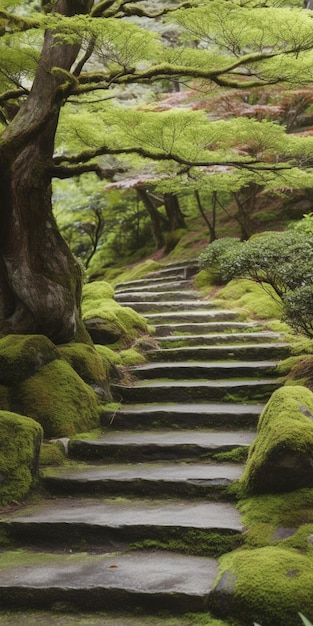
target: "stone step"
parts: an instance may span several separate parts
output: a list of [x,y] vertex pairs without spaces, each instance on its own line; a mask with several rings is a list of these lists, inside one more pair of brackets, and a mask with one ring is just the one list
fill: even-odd
[[241,378],[245,377],[254,378],[262,376],[273,376],[278,365],[278,361],[271,360],[262,360],[258,361],[215,361],[209,362],[205,361],[165,362],[159,362],[148,363],[138,366],[129,368],[127,372],[141,379],[166,378],[176,379],[185,378],[197,379],[200,378],[206,378],[209,380],[223,378]]
[[[240,514],[233,505],[227,503],[172,500],[105,499],[97,498],[80,499],[56,499],[27,507],[19,512],[4,516],[0,523],[0,527],[4,537],[16,546],[25,545],[29,547],[34,545],[47,546],[51,549],[84,551],[93,548],[101,548],[101,552],[115,552],[123,547],[124,551],[133,542],[159,541],[164,546],[174,540],[188,543],[192,551],[191,534],[195,543],[205,539],[206,543],[205,556],[219,556],[225,547],[236,546],[244,529],[240,521]],[[220,545],[217,545],[216,537],[220,535]],[[210,540],[214,535],[216,540],[210,544]],[[192,552],[197,553],[196,544]]]
[[157,292],[153,291],[128,291],[124,293],[122,292],[115,292],[115,300],[121,304],[126,303],[130,301],[138,303],[143,303],[152,302],[154,306],[156,302],[158,304],[164,305],[163,303],[179,302],[186,303],[186,301],[191,301],[191,306],[194,306],[195,301],[201,309],[203,301],[199,300],[199,295],[196,291],[186,290],[168,291],[161,291]]
[[101,415],[101,423],[104,428],[125,429],[148,429],[155,430],[161,428],[172,428],[176,429],[185,428],[199,429],[204,428],[221,428],[242,429],[256,427],[260,415],[265,404],[229,403],[207,403],[203,402],[186,404],[182,403],[158,402],[159,403],[123,405],[119,410],[113,412],[104,410]]
[[107,432],[96,440],[88,440],[74,439],[69,441],[69,458],[87,461],[94,461],[101,460],[107,462],[138,462],[179,459],[189,460],[194,459],[210,458],[219,453],[232,451],[240,447],[248,448],[255,437],[255,432],[250,430],[225,431],[183,430],[161,430],[157,432],[149,431],[140,432],[126,431],[114,433]]
[[150,279],[157,278],[162,278],[166,277],[179,278],[186,279],[196,274],[199,270],[199,265],[197,261],[181,264],[169,264],[163,269],[157,270],[148,274],[144,277]]
[[266,331],[262,331],[260,332],[251,332],[245,333],[241,332],[233,333],[214,333],[202,335],[186,335],[182,336],[172,335],[158,338],[158,345],[162,348],[170,347],[175,343],[176,347],[181,346],[214,345],[230,343],[265,343],[283,340],[284,335],[281,333]]
[[282,384],[277,379],[233,380],[195,381],[189,380],[169,381],[167,382],[158,380],[138,381],[132,385],[115,384],[111,386],[113,396],[117,402],[157,402],[163,399],[169,402],[189,402],[202,401],[225,402],[233,400],[235,397],[238,402],[247,400],[252,401],[264,402],[268,400],[270,396]]
[[285,343],[265,343],[261,344],[237,344],[229,345],[207,346],[183,347],[158,349],[149,351],[149,359],[152,361],[180,361],[193,360],[210,361],[213,359],[226,361],[227,359],[235,361],[241,360],[274,360],[287,358],[290,354],[290,346]]
[[162,323],[154,325],[154,337],[158,339],[160,337],[166,337],[172,335],[178,337],[193,334],[197,334],[220,333],[227,331],[240,331],[245,332],[260,329],[260,324],[256,322],[216,321],[208,322],[202,322],[194,323],[191,321],[190,323],[186,322],[180,323]]
[[228,310],[215,309],[211,310],[210,309],[203,311],[191,310],[176,312],[167,312],[149,313],[145,314],[147,321],[152,325],[162,323],[191,323],[207,323],[211,321],[215,322],[224,321],[229,321],[238,320],[238,313]]
[[46,490],[51,493],[77,495],[75,494],[110,495],[128,496],[161,497],[168,496],[178,498],[207,498],[211,500],[227,498],[228,487],[242,475],[243,465],[232,463],[176,463],[164,462],[160,463],[117,464],[104,466],[92,465],[70,469],[62,467],[47,470],[43,472],[42,483]]
[[170,290],[171,291],[190,290],[192,287],[192,282],[189,280],[174,280],[170,278],[161,280],[157,279],[144,279],[122,283],[117,284],[114,288],[116,294],[131,292],[141,293],[142,291],[155,292]]
[[132,300],[126,300],[128,301],[123,301],[122,306],[129,307],[140,313],[165,312],[171,313],[172,312],[181,312],[193,310],[199,313],[204,313],[208,310],[214,309],[217,305],[214,301],[189,300],[173,301],[164,302],[162,301],[151,300],[143,302],[139,302]]
[[[184,613],[188,611],[203,611],[207,608],[209,595],[218,572],[217,560],[204,557],[194,557],[164,552],[151,553],[141,552],[114,554],[61,554],[24,550],[16,552],[7,552],[0,554],[0,608],[42,609],[47,608],[54,610],[61,606],[68,611],[126,610],[140,607],[148,612],[168,610],[178,613]],[[55,612],[50,623],[55,623]]]

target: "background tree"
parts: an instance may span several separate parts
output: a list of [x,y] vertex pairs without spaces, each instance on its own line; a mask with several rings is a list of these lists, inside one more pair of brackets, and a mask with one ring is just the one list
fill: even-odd
[[[279,81],[308,82],[312,80],[312,59],[313,37],[310,11],[285,8],[275,8],[256,2],[247,6],[222,0],[206,2],[154,2],[119,0],[52,0],[27,17],[24,4],[16,0],[3,0],[0,12],[2,133],[0,137],[0,187],[1,209],[0,258],[0,335],[11,333],[43,333],[57,343],[84,337],[80,314],[81,269],[60,235],[52,210],[51,179],[77,176],[89,171],[101,173],[107,155],[121,155],[137,168],[148,159],[154,164],[158,176],[163,169],[162,193],[176,197],[177,189],[209,189],[214,174],[214,189],[225,186],[225,177],[213,168],[225,167],[235,190],[251,180],[277,186],[277,176],[288,176],[288,185],[308,186],[313,177],[304,168],[310,168],[308,156],[313,148],[310,136],[287,141],[284,131],[273,124],[241,119],[212,123],[202,111],[182,110],[163,112],[113,104],[113,97],[121,101],[140,86],[159,84],[170,81],[187,83],[191,79],[229,88],[250,88]],[[179,33],[178,45],[173,47],[150,27],[149,31],[138,24],[159,24],[165,16]],[[252,135],[259,145],[257,156],[242,155],[234,150],[234,141],[243,140]]]

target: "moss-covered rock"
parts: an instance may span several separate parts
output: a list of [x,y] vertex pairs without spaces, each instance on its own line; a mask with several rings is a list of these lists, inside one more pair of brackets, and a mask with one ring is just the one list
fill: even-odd
[[103,360],[96,350],[94,346],[90,346],[85,344],[75,343],[63,345],[58,348],[61,355],[80,377],[84,381],[95,391],[97,395],[102,401],[106,402],[112,401],[109,385],[109,377],[104,366]]
[[123,307],[114,300],[114,292],[110,285],[102,280],[85,285],[83,292],[83,299],[82,303],[83,319],[87,329],[95,343],[100,344],[112,344],[118,342],[126,344],[137,336],[138,332],[148,332],[148,326],[146,320],[138,313],[129,307]]
[[0,340],[0,383],[8,386],[16,384],[33,375],[44,365],[60,358],[60,356],[55,345],[46,337],[42,335],[8,335]]
[[250,625],[256,622],[269,626],[296,626],[300,623],[298,615],[299,610],[309,618],[313,619],[312,570],[312,555],[303,555],[295,550],[282,548],[274,546],[268,546],[253,550],[237,550],[221,558],[221,570],[210,599],[215,609],[222,618],[230,616],[237,619],[241,625]]
[[261,415],[258,426],[258,434],[250,449],[247,464],[241,482],[249,493],[283,492],[306,487],[313,487],[313,393],[300,385],[286,386],[274,392]]
[[80,431],[92,429],[98,425],[99,415],[96,394],[80,377],[71,367],[68,363],[60,359],[50,363],[41,368],[38,372],[15,387],[11,399],[11,405],[15,407],[16,411],[32,417],[42,425],[45,437],[70,436]]
[[58,466],[63,464],[65,460],[65,453],[63,444],[61,442],[53,441],[46,443],[42,443],[40,451],[39,462],[40,466]]
[[40,446],[42,438],[42,428],[38,423],[28,417],[23,416],[7,411],[0,411],[0,504],[5,505],[14,501],[19,502],[23,499],[30,489],[34,479],[38,473],[38,462]]

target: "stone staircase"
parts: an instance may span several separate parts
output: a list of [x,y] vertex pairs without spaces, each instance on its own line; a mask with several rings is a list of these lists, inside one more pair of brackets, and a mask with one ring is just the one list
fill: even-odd
[[244,530],[234,503],[232,484],[242,474],[242,464],[234,459],[243,458],[255,435],[255,426],[265,402],[280,384],[275,374],[276,362],[288,355],[289,349],[280,335],[261,330],[260,324],[238,322],[236,313],[216,307],[214,302],[201,300],[190,280],[197,267],[191,264],[169,267],[144,279],[116,286],[116,300],[143,313],[155,328],[157,348],[149,350],[146,364],[129,369],[126,381],[113,385],[113,395],[122,407],[116,412],[104,412],[102,418],[104,433],[99,440],[70,440],[69,453],[72,464],[45,472],[43,480],[47,495],[40,503],[3,517],[0,530],[17,548],[6,554],[6,566],[0,561],[0,607],[54,608],[60,606],[77,610],[132,610],[138,608],[152,612],[167,610],[177,613],[209,610],[213,594],[212,589],[218,570],[217,556],[242,544]]

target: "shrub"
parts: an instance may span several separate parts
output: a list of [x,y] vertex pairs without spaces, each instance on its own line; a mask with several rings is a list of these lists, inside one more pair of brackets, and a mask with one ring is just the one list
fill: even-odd
[[201,269],[209,270],[211,276],[214,280],[215,284],[223,284],[224,278],[221,268],[221,262],[225,254],[229,251],[234,249],[237,250],[240,243],[241,243],[239,239],[228,237],[217,239],[210,243],[206,250],[199,255],[199,265]]
[[283,306],[283,319],[293,328],[309,337],[313,337],[313,276],[312,272],[313,260],[313,232],[306,232],[305,228],[283,232],[270,232],[252,237],[249,241],[243,242],[229,238],[222,239],[212,243],[200,257],[200,266],[214,268],[222,283],[236,278],[249,279],[261,285],[270,296]]

